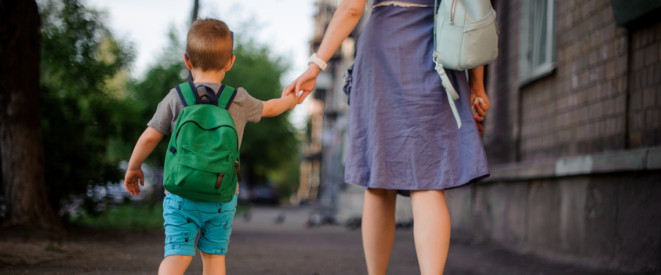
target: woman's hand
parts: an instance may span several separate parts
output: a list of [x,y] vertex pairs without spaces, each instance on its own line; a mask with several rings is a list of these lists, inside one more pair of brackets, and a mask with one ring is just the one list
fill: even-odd
[[488,97],[486,94],[484,86],[484,66],[480,66],[469,70],[469,86],[471,90],[471,107],[473,111],[475,119],[479,122],[483,121],[490,106],[490,102]]
[[[305,99],[313,90],[315,86],[316,82],[316,78],[321,70],[315,65],[311,64],[306,71],[289,85],[283,89],[282,96],[288,96],[289,94],[293,94],[298,97],[298,104],[302,103]],[[300,95],[297,92],[302,91]]]
[[473,111],[476,121],[481,122],[483,121],[490,106],[490,101],[484,89],[471,89],[471,103]]

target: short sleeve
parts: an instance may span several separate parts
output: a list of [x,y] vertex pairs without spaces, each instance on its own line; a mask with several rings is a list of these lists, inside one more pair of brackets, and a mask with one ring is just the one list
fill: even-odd
[[179,100],[176,90],[172,89],[164,99],[159,103],[155,112],[152,118],[146,125],[155,129],[165,135],[169,135],[172,131],[172,123],[176,120],[178,112],[177,111]]
[[241,87],[237,89],[237,93],[231,106],[230,107],[230,113],[235,113],[232,111],[236,110],[237,116],[241,117],[244,121],[256,123],[260,121],[263,108],[263,103],[262,101],[251,96],[245,89]]

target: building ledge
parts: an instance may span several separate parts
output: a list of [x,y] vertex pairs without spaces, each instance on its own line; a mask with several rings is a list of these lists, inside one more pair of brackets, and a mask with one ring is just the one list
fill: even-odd
[[524,162],[510,163],[499,165],[495,165],[490,168],[491,176],[483,181],[486,182],[517,181],[525,180],[598,174],[655,170],[661,170],[661,147],[647,147],[636,149],[601,153],[570,157],[565,157],[553,160],[545,160],[530,162]]

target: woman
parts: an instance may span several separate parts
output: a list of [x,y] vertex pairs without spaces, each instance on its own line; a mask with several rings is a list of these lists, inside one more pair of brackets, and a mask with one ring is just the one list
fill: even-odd
[[[369,274],[385,274],[393,245],[395,230],[395,202],[397,193],[411,196],[414,221],[414,238],[421,274],[442,274],[447,256],[450,238],[450,218],[445,199],[444,189],[460,186],[488,176],[486,159],[475,121],[482,121],[490,104],[484,90],[482,66],[469,71],[470,85],[464,72],[445,70],[461,98],[455,102],[464,127],[458,129],[439,77],[435,71],[432,59],[433,47],[433,0],[411,0],[389,1],[375,0],[371,17],[360,35],[352,76],[352,90],[350,96],[349,140],[345,172],[346,182],[363,186],[365,191],[362,225],[363,246]],[[306,72],[283,90],[283,95],[302,90],[299,101],[303,101],[313,89],[318,74],[360,20],[367,0],[344,0],[333,15],[317,53],[311,57],[311,62]],[[471,110],[471,103],[475,97],[483,98],[484,102],[475,106],[475,116]]]

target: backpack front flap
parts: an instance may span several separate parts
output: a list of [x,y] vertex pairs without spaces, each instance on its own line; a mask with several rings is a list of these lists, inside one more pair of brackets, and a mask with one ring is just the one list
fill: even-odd
[[[188,83],[183,83],[178,86],[184,107],[177,120],[176,126],[172,134],[166,155],[164,185],[168,191],[189,199],[200,201],[227,202],[233,198],[238,178],[238,161],[239,157],[238,144],[238,137],[233,120],[227,109],[231,103],[226,101],[233,98],[234,89],[230,87],[225,87],[218,96],[207,94],[207,99],[202,98],[191,88],[192,84]],[[230,95],[222,95],[226,92]]]

